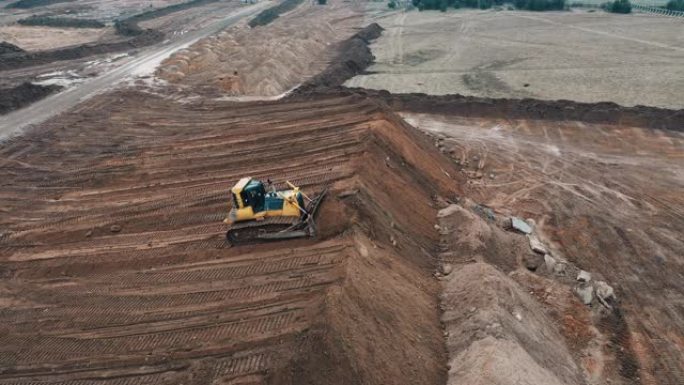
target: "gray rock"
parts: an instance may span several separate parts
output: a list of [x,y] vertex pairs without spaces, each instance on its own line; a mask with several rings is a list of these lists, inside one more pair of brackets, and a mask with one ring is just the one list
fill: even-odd
[[597,281],[595,285],[596,293],[597,297],[602,300],[606,302],[610,300],[614,300],[615,296],[614,289],[604,281]]
[[547,254],[547,251],[541,241],[539,241],[535,235],[530,234],[528,236],[530,247],[533,251],[542,255]]
[[548,272],[554,272],[554,269],[557,263],[557,261],[549,254],[545,254],[544,257],[544,261]]
[[113,233],[117,233],[121,231],[122,229],[123,228],[119,225],[113,225],[110,227],[110,231]]
[[524,234],[529,234],[532,232],[532,228],[524,221],[521,219],[517,217],[511,217],[511,224],[512,228]]
[[594,288],[591,284],[585,283],[581,283],[576,286],[574,290],[580,299],[585,305],[589,305],[592,302],[594,293]]
[[590,282],[591,280],[591,275],[589,272],[582,270],[581,269],[577,276],[576,280],[580,282]]

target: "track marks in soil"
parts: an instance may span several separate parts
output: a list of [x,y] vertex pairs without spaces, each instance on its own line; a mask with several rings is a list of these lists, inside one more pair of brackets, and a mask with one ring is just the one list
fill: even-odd
[[[329,316],[347,317],[346,312],[325,312],[335,288],[344,286],[350,258],[361,258],[352,238],[348,234],[352,222],[360,229],[376,226],[372,248],[389,242],[387,217],[398,216],[396,234],[406,255],[418,255],[417,241],[429,246],[434,214],[426,203],[412,209],[420,229],[403,221],[405,207],[393,208],[384,190],[419,184],[405,178],[434,178],[446,184],[439,161],[414,149],[418,133],[407,134],[399,121],[372,102],[349,98],[245,104],[214,102],[182,106],[141,93],[123,91],[91,99],[83,109],[65,115],[0,148],[3,209],[0,249],[7,279],[0,282],[0,301],[13,304],[0,310],[0,383],[198,384],[244,382],[262,384],[274,373],[288,373],[291,360],[305,360],[322,352],[298,351],[299,342],[310,330],[324,328]],[[331,185],[334,191],[320,210],[336,217],[318,220],[322,240],[304,240],[231,248],[225,244],[223,219],[229,208],[228,190],[236,180],[245,175],[282,182],[289,180],[311,193]],[[417,308],[410,315],[427,312],[435,317],[404,321],[422,324],[420,334],[440,339],[438,321],[431,308]],[[335,190],[364,186],[364,200],[337,201]],[[435,347],[418,345],[416,350],[433,356],[423,370],[436,377],[439,367]],[[405,192],[411,200],[430,201],[430,189]],[[404,367],[393,367],[391,373],[403,376]],[[353,290],[356,300],[364,301],[364,294]],[[420,298],[436,298],[432,294],[422,293]],[[358,210],[368,210],[363,219]]]

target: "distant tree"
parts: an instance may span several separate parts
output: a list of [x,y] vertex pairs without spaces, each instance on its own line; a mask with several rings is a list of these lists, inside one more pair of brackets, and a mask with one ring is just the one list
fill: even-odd
[[684,0],[671,0],[666,4],[666,9],[673,11],[683,11],[684,13]]
[[520,9],[534,11],[561,10],[565,9],[565,0],[514,0],[513,2],[516,8],[516,9]]
[[[412,0],[413,5],[420,10],[439,10],[444,12],[449,7],[457,9],[462,7],[469,8],[489,9],[495,6],[501,6],[507,3],[513,3],[517,9],[537,11],[556,10],[563,10],[565,7],[565,0]],[[684,0],[676,0],[679,1],[684,1]]]
[[614,0],[616,1],[605,3],[603,6],[604,9],[609,12],[614,13],[627,14],[631,13],[632,9],[631,4],[629,0]]
[[397,7],[397,3],[393,0],[392,0],[388,3],[388,7],[391,9],[395,9]]
[[327,0],[318,0],[318,4],[321,5],[325,5],[327,4]]

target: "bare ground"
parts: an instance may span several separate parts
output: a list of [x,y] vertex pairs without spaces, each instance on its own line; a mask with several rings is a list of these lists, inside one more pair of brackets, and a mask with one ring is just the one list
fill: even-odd
[[[430,139],[404,122],[371,93],[309,94],[275,102],[232,103],[207,99],[180,103],[141,92],[125,91],[102,95],[0,147],[1,254],[0,315],[0,383],[323,384],[486,384],[674,384],[682,377],[682,234],[682,134],[633,126],[483,117],[458,117],[441,104],[439,114],[402,113],[406,120],[430,134]],[[221,220],[229,208],[226,193],[234,181],[245,175],[294,182],[308,191],[333,190],[321,208],[319,238],[230,248],[224,241]],[[534,219],[536,234],[556,259],[568,264],[562,275],[549,268],[542,256],[531,251],[526,237],[507,230],[503,220],[511,214]],[[617,298],[606,307],[595,300],[586,307],[572,291],[580,268],[615,287]]]
[[104,28],[99,29],[85,28],[66,28],[38,27],[13,25],[0,27],[0,41],[5,41],[18,46],[27,51],[35,51],[60,48],[70,46],[83,44],[98,41],[108,33],[108,29]]
[[[432,150],[430,142],[395,117],[365,100],[349,98],[302,102],[237,105],[223,102],[191,107],[132,92],[101,96],[2,148],[2,282],[2,316],[0,384],[45,381],[118,383],[123,377],[132,383],[236,383],[319,384],[366,383],[443,383],[446,373],[437,299],[438,285],[431,275],[431,252],[438,238],[433,228],[436,212],[431,197],[441,191],[458,191],[458,186],[444,174],[452,166]],[[223,218],[228,211],[226,192],[234,181],[245,175],[297,183],[310,193],[331,186],[330,198],[321,206],[320,239],[230,248],[225,244]],[[390,196],[386,192],[401,190],[402,196]],[[340,198],[341,191],[359,191]],[[86,127],[93,135],[81,135]]]
[[597,12],[539,12],[458,10],[445,13],[434,11],[397,13],[376,20],[387,32],[371,46],[377,60],[367,74],[351,79],[347,86],[384,89],[397,93],[418,92],[439,95],[456,93],[486,97],[531,98],[552,100],[563,99],[585,102],[612,101],[625,106],[644,105],[682,109],[682,91],[684,87],[684,40],[679,19],[645,14],[619,15]]
[[250,28],[246,25],[242,25],[201,41],[186,50],[177,53],[164,62],[157,73],[159,77],[182,89],[218,96],[275,96],[284,93],[325,69],[335,54],[335,45],[353,34],[363,20],[361,4],[344,2],[335,0],[324,7],[306,3],[265,27]]
[[[683,173],[684,137],[681,133],[622,126],[594,125],[578,122],[556,123],[551,122],[474,119],[406,113],[406,118],[414,125],[443,137],[441,145],[469,179],[466,195],[502,214],[534,219],[544,240],[555,255],[610,282],[615,288],[623,310],[625,325],[620,326],[622,316],[611,315],[595,322],[595,328],[609,337],[602,351],[617,355],[615,361],[606,366],[604,375],[617,377],[616,382],[649,384],[676,383],[684,372],[682,364],[683,330],[681,252],[684,248],[680,235],[684,230]],[[504,269],[502,261],[489,260]]]

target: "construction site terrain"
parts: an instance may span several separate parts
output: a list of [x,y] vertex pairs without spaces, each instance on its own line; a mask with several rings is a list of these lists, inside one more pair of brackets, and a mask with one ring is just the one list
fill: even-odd
[[[368,19],[420,16],[331,0],[326,7],[307,3],[252,31],[243,22],[171,54],[153,73],[83,101],[76,107],[0,142],[0,384],[201,384],[224,385],[291,384],[549,384],[553,385],[676,384],[684,377],[684,139],[682,110],[552,101],[429,96],[347,88],[340,86],[354,75],[364,76],[374,50],[393,49],[396,39],[370,41],[382,31]],[[225,217],[232,206],[229,189],[240,179],[247,176],[285,186],[289,181],[311,195],[329,189],[316,217],[317,237],[233,246],[226,241]],[[176,24],[166,15],[144,23],[161,30]],[[310,23],[308,34],[293,27]]]

